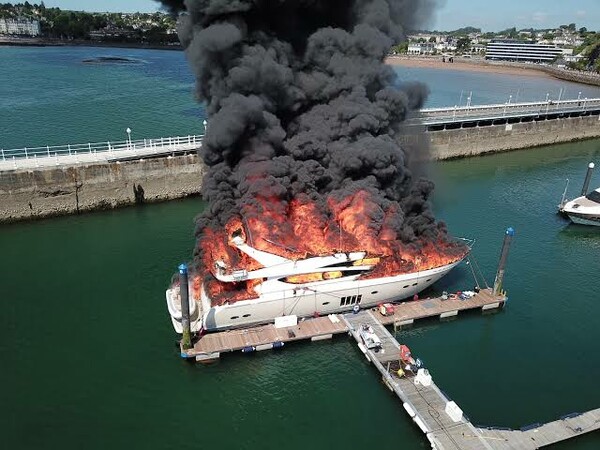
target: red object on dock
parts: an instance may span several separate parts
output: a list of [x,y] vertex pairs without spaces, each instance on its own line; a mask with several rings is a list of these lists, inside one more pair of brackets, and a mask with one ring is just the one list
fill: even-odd
[[408,362],[412,360],[411,352],[408,346],[407,346],[403,344],[401,345],[400,346],[400,359],[405,362]]
[[389,316],[394,314],[395,308],[394,310],[394,305],[390,303],[384,303],[379,305],[379,311],[381,315],[385,316]]

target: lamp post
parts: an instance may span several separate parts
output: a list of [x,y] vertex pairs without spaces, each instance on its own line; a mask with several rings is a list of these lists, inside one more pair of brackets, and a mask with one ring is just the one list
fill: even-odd
[[128,127],[126,130],[126,132],[128,136],[128,145],[130,149],[132,145],[131,140],[131,132],[132,130]]

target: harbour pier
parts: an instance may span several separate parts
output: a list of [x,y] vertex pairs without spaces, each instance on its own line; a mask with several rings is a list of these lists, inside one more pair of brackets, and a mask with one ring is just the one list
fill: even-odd
[[[330,339],[335,335],[346,333],[354,338],[365,357],[379,372],[386,387],[398,397],[406,411],[426,437],[434,450],[473,450],[477,449],[496,450],[533,450],[600,429],[600,408],[584,413],[572,413],[546,424],[537,423],[517,429],[480,426],[473,424],[457,403],[451,400],[435,383],[431,374],[420,375],[408,372],[399,377],[398,370],[402,364],[399,359],[400,344],[385,325],[401,326],[414,324],[421,319],[441,319],[457,316],[464,311],[498,311],[504,307],[508,299],[504,293],[494,294],[490,287],[480,291],[470,298],[462,299],[451,299],[444,296],[411,301],[395,305],[393,314],[383,316],[377,307],[353,312],[305,319],[292,326],[278,328],[273,323],[256,327],[211,333],[201,336],[190,349],[181,348],[181,358],[204,363],[218,361],[222,354],[235,352],[248,353],[283,348],[286,344],[299,341],[316,341]],[[367,348],[359,334],[362,325],[369,325],[381,341],[381,347],[376,350]]]
[[[521,449],[519,450],[537,449],[600,429],[600,408],[582,414],[576,413],[564,416],[558,420],[545,424],[535,424],[524,427],[519,430],[491,427],[480,427],[473,424],[456,403],[447,397],[434,382],[431,375],[424,368],[413,374],[408,371],[399,376],[398,370],[402,365],[400,361],[400,344],[372,311],[362,311],[356,314],[345,314],[342,318],[362,352],[381,374],[385,384],[400,400],[404,408],[416,424],[425,434],[433,450],[474,450],[479,449],[498,450]],[[368,325],[381,340],[381,347],[374,349],[367,348],[359,334],[359,328]]]

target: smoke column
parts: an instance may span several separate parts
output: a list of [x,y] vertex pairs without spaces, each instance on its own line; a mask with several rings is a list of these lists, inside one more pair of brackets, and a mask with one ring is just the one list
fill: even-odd
[[[178,32],[197,81],[196,90],[198,99],[206,103],[209,124],[200,155],[209,169],[203,181],[202,194],[208,205],[207,210],[197,218],[196,262],[202,265],[203,242],[214,239],[233,219],[249,228],[255,247],[266,246],[255,234],[268,234],[269,239],[283,246],[297,248],[312,229],[319,230],[321,240],[336,242],[343,231],[346,245],[369,249],[384,241],[401,243],[403,248],[421,248],[424,243],[448,243],[445,226],[435,220],[428,200],[434,185],[428,180],[414,178],[408,168],[409,156],[401,146],[401,124],[410,112],[421,107],[428,91],[422,84],[403,84],[397,88],[395,72],[383,62],[391,45],[405,39],[405,30],[415,29],[427,19],[435,2],[428,0],[186,0],[161,2],[172,12],[179,13]],[[311,214],[311,222],[307,223],[303,214]],[[306,251],[319,252],[309,245]]]

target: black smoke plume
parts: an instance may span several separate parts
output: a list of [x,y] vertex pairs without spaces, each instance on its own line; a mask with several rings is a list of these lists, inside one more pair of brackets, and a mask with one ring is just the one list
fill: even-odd
[[[428,90],[421,84],[398,84],[393,70],[383,62],[391,46],[405,38],[406,30],[416,30],[429,15],[435,2],[430,0],[174,0],[161,2],[172,12],[179,13],[178,33],[197,80],[197,98],[206,103],[209,126],[200,154],[208,168],[201,193],[210,206],[197,220],[197,238],[202,239],[208,229],[219,230],[233,217],[248,219],[264,210],[265,201],[273,210],[284,211],[294,198],[310,199],[324,212],[330,199],[342,199],[361,191],[367,192],[377,207],[371,216],[365,218],[376,231],[384,226],[393,229],[395,238],[407,244],[423,241],[445,240],[445,226],[434,219],[429,202],[434,184],[424,179],[415,180],[408,168],[409,155],[402,148],[402,122],[410,112],[421,107]],[[271,223],[273,230],[281,229],[281,224]]]

